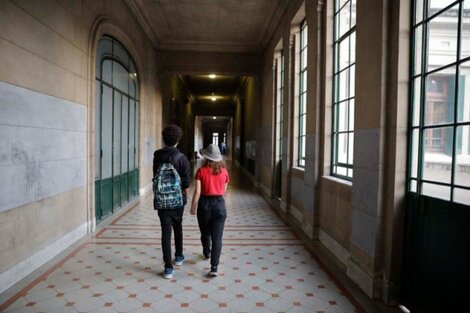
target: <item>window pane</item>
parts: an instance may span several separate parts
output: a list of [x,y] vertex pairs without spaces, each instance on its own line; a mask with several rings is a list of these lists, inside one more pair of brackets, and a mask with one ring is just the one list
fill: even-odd
[[113,176],[121,175],[120,165],[121,167],[121,149],[120,145],[121,141],[121,109],[122,103],[121,94],[115,90],[114,95],[114,123],[113,130],[114,128],[113,137]]
[[425,125],[432,125],[453,122],[454,118],[455,96],[455,70],[453,69],[446,69],[429,75],[426,80],[426,93],[425,116]]
[[111,177],[112,173],[112,120],[113,116],[112,112],[113,108],[113,96],[112,89],[104,85],[103,84],[102,105],[102,148],[103,152],[102,161],[102,174],[101,179],[105,179]]
[[427,180],[431,180],[439,182],[450,183],[451,176],[452,154],[453,135],[452,131],[452,127],[444,127],[440,128],[424,129],[424,156],[423,179]]
[[305,92],[307,89],[307,72],[303,72],[301,75],[301,84],[300,89],[301,87],[301,92]]
[[350,55],[351,53],[350,62],[351,64],[355,62],[356,60],[356,40],[356,31],[352,32],[349,38],[350,44]]
[[336,100],[341,101],[347,99],[349,95],[349,69],[346,69],[339,74],[339,83],[337,87],[338,87],[339,91],[339,98]]
[[357,1],[356,0],[352,0],[351,5],[351,27],[354,27],[356,24],[356,9],[357,5],[356,4]]
[[458,104],[458,122],[466,122],[470,121],[470,62],[465,62],[460,65],[459,88],[457,106]]
[[338,70],[340,70],[346,67],[350,64],[350,58],[349,54],[350,48],[349,50],[350,41],[348,37],[347,39],[340,42],[338,48]]
[[420,22],[423,18],[423,1],[425,0],[416,0],[415,3],[416,7],[415,11],[416,11],[415,21],[416,23]]
[[421,77],[416,77],[418,78],[414,79],[413,86],[413,118],[412,125],[414,126],[418,126],[420,122],[420,117],[421,97]]
[[350,73],[349,84],[350,82],[349,91],[349,97],[354,97],[355,95],[355,65],[354,65],[349,69]]
[[423,46],[422,48],[423,38],[423,26],[420,26],[416,28],[415,32],[415,36],[414,41],[415,39],[414,58],[414,64],[415,62],[414,69],[414,75],[420,74],[421,73],[422,63],[422,52]]
[[128,117],[129,109],[129,102],[127,97],[123,95],[122,112],[122,132],[121,143],[121,156],[122,154],[121,163],[122,173],[124,173],[128,172],[128,136],[129,132],[128,125],[128,121],[129,115]]
[[335,12],[336,12],[349,0],[338,0],[336,1],[335,2]]
[[349,115],[348,113],[349,119],[349,129],[347,130],[353,131],[354,129],[354,122],[355,102],[354,100],[350,100],[349,103]]
[[337,166],[337,170],[336,171],[338,175],[347,176],[347,168],[339,166]]
[[337,145],[338,153],[338,157],[337,159],[338,163],[347,163],[348,139],[348,134],[346,133],[342,133],[338,134],[338,141]]
[[103,62],[102,75],[102,80],[110,84],[112,83],[112,61],[110,60],[106,60]]
[[135,114],[135,102],[132,100],[130,100],[129,113],[129,171],[131,171],[136,168],[135,167]]
[[125,68],[120,64],[116,62],[113,62],[113,86],[123,92],[127,94],[129,92],[128,88],[128,84],[129,74]]
[[348,134],[348,164],[353,164],[353,157],[354,139],[354,132],[353,134],[352,132]]
[[462,28],[461,39],[460,44],[461,42],[461,55],[460,59],[463,59],[470,56],[470,29],[468,26],[470,22],[470,15],[469,17],[468,13],[470,10],[470,1],[468,0],[467,0],[463,2],[463,7],[464,13],[462,17],[462,21],[464,26]]
[[455,175],[455,184],[466,186],[470,186],[470,126],[465,126],[457,127],[456,150]]
[[454,188],[454,201],[462,204],[467,205],[470,203],[470,190],[462,189],[458,188]]
[[338,27],[338,32],[336,38],[338,39],[348,31],[349,31],[351,27],[350,20],[350,3],[343,7],[336,17],[338,19],[336,20]]
[[455,0],[428,0],[429,2],[429,11],[428,16],[430,16],[434,14],[440,10],[446,7],[455,2],[457,1]]
[[[428,70],[431,70],[435,68],[455,62],[457,58],[457,45],[456,47],[458,30],[458,15],[448,16],[447,11],[429,21],[428,26],[429,31],[428,38]],[[458,4],[451,9],[453,10],[458,9]]]
[[419,130],[417,129],[413,129],[411,136],[412,136],[411,141],[412,139],[411,154],[411,177],[416,178],[417,178],[418,165],[419,145]]
[[112,41],[108,38],[104,37],[102,38],[101,38],[98,44],[97,50],[96,61],[96,65],[95,72],[96,70],[95,76],[101,78],[101,63],[103,59],[107,54],[109,57],[112,53]]
[[101,174],[100,171],[101,150],[100,121],[101,115],[100,117],[101,103],[101,85],[99,81],[95,81],[95,127],[94,131],[95,137],[94,135],[95,141],[95,179],[99,179]]
[[422,190],[422,194],[436,198],[439,198],[445,200],[450,200],[450,187],[426,183],[423,183]]
[[410,186],[410,191],[413,192],[417,192],[417,182],[414,180],[412,180]]
[[337,111],[337,120],[338,124],[337,127],[337,131],[347,131],[348,123],[348,111],[347,102],[341,102],[336,105]]
[[129,56],[126,50],[125,49],[119,42],[115,41],[114,42],[113,53],[116,58],[125,65],[126,68],[129,68]]
[[348,177],[352,177],[353,175],[353,169],[348,168],[347,171],[347,175]]

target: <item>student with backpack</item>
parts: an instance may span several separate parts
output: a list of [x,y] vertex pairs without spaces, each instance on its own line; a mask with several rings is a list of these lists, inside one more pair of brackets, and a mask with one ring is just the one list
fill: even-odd
[[154,209],[158,211],[162,232],[161,239],[163,258],[165,266],[163,276],[167,279],[172,278],[174,271],[172,260],[171,245],[171,240],[172,230],[174,231],[175,253],[175,265],[179,266],[183,264],[185,258],[183,254],[183,244],[182,223],[184,208],[188,197],[191,172],[189,161],[176,147],[182,137],[182,129],[176,125],[171,125],[162,130],[162,135],[165,147],[154,152],[153,167],[153,171]]
[[227,214],[224,197],[229,181],[229,176],[219,148],[215,144],[210,144],[205,150],[201,150],[201,155],[205,158],[203,166],[197,170],[195,177],[196,181],[195,188],[190,213],[195,216],[197,210],[197,217],[201,235],[201,241],[203,248],[203,255],[205,259],[210,259],[211,268],[209,274],[212,277],[218,276],[218,268],[222,247],[222,237]]

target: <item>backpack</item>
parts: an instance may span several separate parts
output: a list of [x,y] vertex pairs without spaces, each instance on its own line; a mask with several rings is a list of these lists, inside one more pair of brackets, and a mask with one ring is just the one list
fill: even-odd
[[[154,202],[154,209],[174,209],[183,207],[183,197],[181,185],[181,180],[179,175],[172,162],[172,157],[166,162],[162,163],[159,167],[153,180]],[[183,155],[182,153],[178,153],[175,157],[173,161],[174,162],[178,161]]]

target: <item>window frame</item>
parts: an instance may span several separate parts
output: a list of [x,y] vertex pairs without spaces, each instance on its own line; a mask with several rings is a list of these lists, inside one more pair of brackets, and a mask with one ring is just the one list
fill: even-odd
[[[296,166],[300,168],[305,168],[306,148],[307,113],[307,92],[308,64],[307,60],[308,56],[308,25],[305,17],[300,24],[299,41],[300,41],[298,57],[299,55],[299,72],[298,76],[299,82],[298,111],[297,120],[297,155]],[[304,90],[301,89],[304,85]],[[307,55],[303,56],[305,52]],[[305,94],[305,101],[303,100]]]

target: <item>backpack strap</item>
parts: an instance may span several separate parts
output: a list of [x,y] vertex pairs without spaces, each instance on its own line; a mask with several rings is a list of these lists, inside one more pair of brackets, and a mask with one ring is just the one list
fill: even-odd
[[171,157],[169,158],[169,162],[172,162],[170,163],[175,164],[183,155],[183,153],[179,152],[175,155],[174,156],[174,160],[173,157]]

